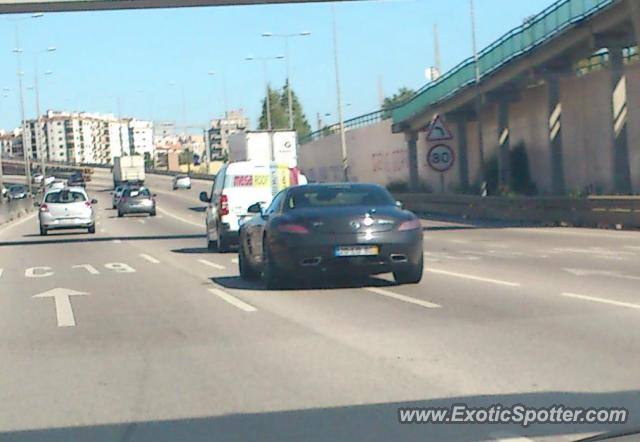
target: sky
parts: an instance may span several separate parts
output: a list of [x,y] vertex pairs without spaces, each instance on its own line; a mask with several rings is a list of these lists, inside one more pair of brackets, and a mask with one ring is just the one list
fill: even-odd
[[[242,108],[255,126],[266,86],[261,62],[245,60],[247,56],[268,57],[285,54],[283,39],[261,37],[261,33],[295,33],[307,31],[312,35],[289,40],[292,85],[314,130],[318,112],[326,123],[336,122],[336,89],[330,3],[292,4],[96,12],[49,13],[40,18],[10,15],[0,16],[0,128],[9,129],[19,126],[20,114],[17,73],[15,21],[18,17],[24,87],[26,118],[33,118],[36,114],[34,86],[36,53],[54,45],[56,52],[38,54],[41,111],[48,109],[110,113],[157,121],[176,121],[179,125],[202,126],[225,112],[225,94],[228,109]],[[370,0],[335,2],[340,73],[346,119],[379,109],[378,86],[381,82],[384,95],[391,95],[401,87],[419,88],[426,83],[424,70],[434,64],[433,24],[438,25],[442,68],[444,73],[472,54],[469,0]],[[528,17],[551,5],[554,0],[476,0],[478,48],[485,47]],[[282,60],[268,62],[267,76],[273,86],[281,87],[286,78],[286,63]]]

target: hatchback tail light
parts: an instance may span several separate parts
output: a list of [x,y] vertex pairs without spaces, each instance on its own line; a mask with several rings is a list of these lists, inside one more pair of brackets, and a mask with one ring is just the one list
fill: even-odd
[[45,204],[43,203],[40,207],[40,212],[48,212],[48,208],[47,204]]
[[229,213],[228,197],[224,194],[222,194],[219,199],[219,208],[218,208],[220,215],[228,215]]
[[309,231],[305,226],[297,224],[282,224],[277,227],[278,231],[283,232],[281,233],[303,234],[307,234],[310,232]]
[[398,228],[399,231],[406,231],[418,229],[422,228],[422,226],[419,219],[413,219],[415,220],[406,221],[400,224]]

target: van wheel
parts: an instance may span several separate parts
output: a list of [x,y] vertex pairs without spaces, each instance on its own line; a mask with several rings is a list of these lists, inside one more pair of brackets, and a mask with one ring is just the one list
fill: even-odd
[[95,234],[96,230],[96,229],[95,225],[93,225],[88,228],[88,233],[91,234]]

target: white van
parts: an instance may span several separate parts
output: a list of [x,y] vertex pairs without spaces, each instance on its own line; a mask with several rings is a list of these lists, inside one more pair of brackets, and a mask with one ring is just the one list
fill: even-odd
[[306,178],[295,168],[290,168],[286,165],[280,164],[261,164],[246,161],[227,164],[221,168],[217,175],[210,194],[200,192],[200,200],[207,203],[206,218],[207,245],[209,250],[223,252],[228,251],[230,246],[238,243],[238,234],[241,224],[246,220],[254,215],[247,212],[248,207],[257,202],[262,202],[266,205],[270,204],[273,196],[281,190],[289,186],[306,183]]

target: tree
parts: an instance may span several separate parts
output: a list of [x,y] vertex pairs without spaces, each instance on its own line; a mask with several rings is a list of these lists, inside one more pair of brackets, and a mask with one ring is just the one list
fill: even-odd
[[413,89],[402,87],[395,94],[390,97],[387,97],[384,99],[382,109],[385,111],[384,118],[390,118],[390,111],[397,106],[408,100],[413,97],[416,93]]
[[[288,117],[285,108],[282,104],[280,92],[269,87],[269,95],[271,119],[271,129],[284,129],[288,127]],[[262,110],[259,122],[259,129],[264,130],[268,129],[267,102],[266,95],[262,102]]]
[[[271,125],[272,129],[289,129],[288,99],[288,81],[281,90],[269,88],[269,95],[271,115]],[[292,97],[294,128],[299,139],[306,137],[311,133],[311,127],[303,111],[302,106],[294,90],[292,88]],[[266,130],[268,127],[266,96],[262,101],[262,109],[259,121],[259,129]]]

